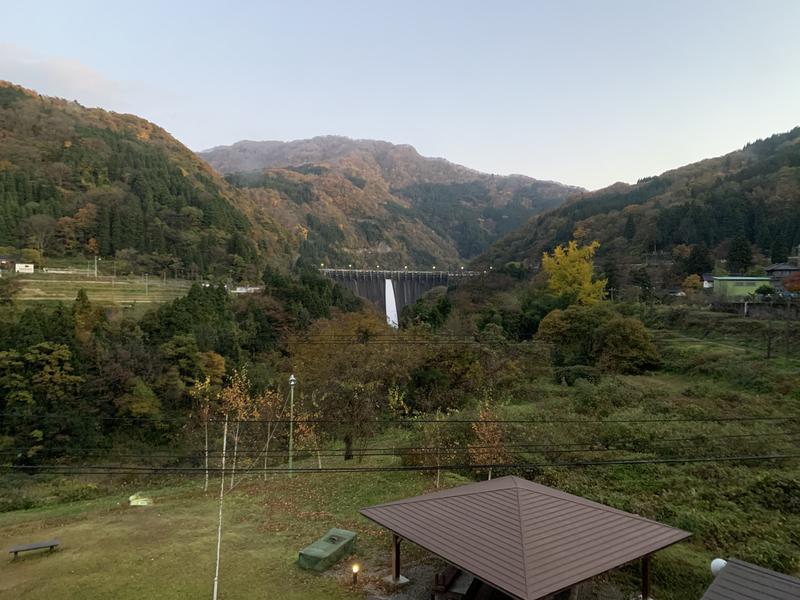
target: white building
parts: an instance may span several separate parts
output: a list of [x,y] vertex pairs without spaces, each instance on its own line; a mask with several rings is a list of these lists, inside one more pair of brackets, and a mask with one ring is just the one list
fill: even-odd
[[34,273],[34,264],[30,263],[15,263],[15,273]]

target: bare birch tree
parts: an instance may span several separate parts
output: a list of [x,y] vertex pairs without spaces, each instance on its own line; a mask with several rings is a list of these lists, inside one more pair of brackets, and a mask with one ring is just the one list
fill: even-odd
[[203,382],[196,382],[190,391],[191,396],[195,402],[198,415],[203,424],[204,432],[204,467],[205,471],[204,480],[204,492],[208,492],[209,478],[209,419],[211,410],[212,396],[216,395],[212,388],[210,377],[206,377]]
[[257,396],[255,400],[255,414],[263,423],[265,436],[263,450],[263,464],[264,468],[263,479],[266,480],[269,454],[269,450],[271,442],[276,435],[284,415],[286,407],[286,399],[276,391],[266,390]]
[[238,450],[242,422],[252,417],[255,411],[255,406],[250,396],[250,382],[245,369],[236,369],[232,375],[228,386],[221,391],[221,403],[224,411],[232,416],[235,421],[233,436],[233,447],[231,471],[230,485],[231,489],[235,482],[235,476],[237,464]]
[[446,465],[451,459],[454,453],[448,447],[448,437],[442,424],[444,416],[440,409],[436,409],[433,420],[424,422],[423,427],[424,453],[433,458],[436,467],[435,486],[438,490],[441,480],[441,469],[442,465]]

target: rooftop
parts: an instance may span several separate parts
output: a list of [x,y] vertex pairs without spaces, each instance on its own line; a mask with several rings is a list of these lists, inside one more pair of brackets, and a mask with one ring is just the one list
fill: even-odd
[[766,267],[765,271],[777,271],[781,270],[800,271],[800,265],[796,265],[788,263],[777,263]]
[[701,600],[797,600],[800,596],[800,580],[771,570],[731,558],[722,569],[704,595]]
[[439,556],[453,565],[518,600],[538,600],[690,537],[690,533],[517,477],[504,477],[362,509],[362,514],[403,538]]

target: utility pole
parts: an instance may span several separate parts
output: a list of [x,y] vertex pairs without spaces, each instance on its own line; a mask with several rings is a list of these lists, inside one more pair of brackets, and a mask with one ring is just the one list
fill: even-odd
[[222,464],[221,471],[221,480],[219,500],[219,509],[218,524],[215,573],[213,588],[213,600],[217,600],[218,596],[219,571],[220,567],[220,556],[221,544],[222,522],[223,506],[225,475],[226,447],[227,441],[228,419],[228,413],[226,412],[225,416],[223,438]]
[[293,427],[294,405],[294,390],[297,380],[295,376],[292,373],[289,379],[290,389],[290,412],[289,435],[288,465],[289,471],[289,477],[293,477]]

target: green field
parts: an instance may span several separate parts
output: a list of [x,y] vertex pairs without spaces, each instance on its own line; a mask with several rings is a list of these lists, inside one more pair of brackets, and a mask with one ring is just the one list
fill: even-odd
[[184,280],[146,278],[139,276],[117,277],[106,275],[96,277],[77,274],[38,274],[32,275],[23,275],[16,277],[22,286],[16,299],[22,303],[47,302],[70,302],[74,300],[79,290],[84,288],[91,302],[102,305],[116,304],[124,306],[147,305],[165,302],[186,294],[192,282]]
[[[0,515],[0,538],[2,546],[55,537],[62,541],[62,548],[54,553],[29,554],[0,562],[0,597],[31,600],[56,598],[177,599],[211,597],[216,539],[218,479],[207,494],[203,494],[200,480],[179,483],[151,482],[151,487],[117,481],[119,494]],[[275,475],[264,481],[256,479],[239,487],[225,499],[220,597],[229,600],[262,597],[295,600],[363,598],[351,589],[348,569],[353,560],[362,565],[362,583],[388,573],[389,535],[358,515],[359,507],[423,492],[430,484],[430,479],[417,474],[385,473],[363,475],[307,474],[291,478]],[[297,551],[335,526],[355,530],[360,535],[355,556],[322,576],[300,570],[295,564]],[[156,501],[152,507],[128,507],[127,495],[140,488]]]

